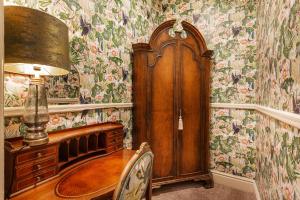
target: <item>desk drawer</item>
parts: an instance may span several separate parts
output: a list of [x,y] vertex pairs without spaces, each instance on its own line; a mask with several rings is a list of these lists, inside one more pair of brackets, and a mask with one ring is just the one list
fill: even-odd
[[107,138],[106,140],[107,146],[111,146],[121,144],[119,143],[123,143],[123,136],[119,135],[121,136]]
[[116,130],[107,132],[107,138],[111,138],[121,136],[123,136],[124,132],[123,133],[123,129],[120,129]]
[[106,152],[109,153],[120,150],[121,149],[123,149],[123,142],[122,144],[114,145],[116,146],[111,146],[107,148],[106,147]]
[[16,163],[17,165],[26,162],[38,159],[45,158],[45,157],[56,153],[57,152],[56,147],[57,146],[51,146],[49,147],[37,150],[24,153],[20,154],[16,157]]
[[34,174],[33,175],[26,178],[17,180],[16,185],[16,191],[18,191],[30,186],[37,184],[37,183],[53,176],[56,174],[56,167],[45,170],[39,171],[38,173]]
[[25,176],[46,168],[48,168],[52,166],[56,166],[57,164],[57,160],[55,156],[53,155],[49,157],[42,160],[38,160],[37,162],[29,162],[28,164],[24,165],[20,165],[16,167],[16,177],[18,178],[23,177]]

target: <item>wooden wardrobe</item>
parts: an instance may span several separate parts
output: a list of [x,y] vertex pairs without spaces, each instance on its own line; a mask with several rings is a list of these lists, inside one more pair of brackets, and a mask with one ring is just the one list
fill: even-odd
[[205,180],[207,187],[212,187],[213,183],[209,168],[209,146],[210,92],[210,58],[212,51],[208,50],[201,34],[195,27],[186,22],[182,22],[182,26],[185,33],[181,32],[171,33],[175,20],[171,20],[160,25],[152,34],[149,44],[143,43],[133,44],[133,100],[134,104],[133,111],[133,146],[136,150],[143,141],[149,142],[154,153],[154,161],[153,182],[154,186],[176,182],[190,180]]

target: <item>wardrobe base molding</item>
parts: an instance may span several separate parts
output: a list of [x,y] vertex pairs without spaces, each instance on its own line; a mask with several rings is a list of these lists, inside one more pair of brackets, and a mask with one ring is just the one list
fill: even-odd
[[203,173],[191,176],[186,176],[178,177],[170,179],[165,179],[167,178],[161,179],[153,179],[152,186],[153,189],[159,188],[163,186],[164,185],[176,183],[188,181],[194,181],[196,182],[203,181],[205,182],[204,187],[208,189],[214,187],[214,183],[212,173],[210,172],[203,174]]

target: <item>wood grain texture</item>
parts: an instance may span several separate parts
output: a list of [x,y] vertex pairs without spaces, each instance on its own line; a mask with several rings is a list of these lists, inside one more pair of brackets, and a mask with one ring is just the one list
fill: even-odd
[[31,199],[40,200],[49,199],[53,200],[58,199],[90,199],[95,198],[100,199],[105,198],[112,195],[115,188],[119,180],[121,174],[124,168],[135,152],[131,150],[121,150],[107,156],[101,157],[96,158],[74,168],[63,172],[57,177],[38,186],[28,191],[16,196],[10,199],[15,200],[33,200]]
[[188,174],[202,171],[202,166],[204,162],[200,162],[202,157],[204,152],[202,148],[199,148],[199,144],[202,140],[201,136],[203,133],[202,125],[205,121],[202,114],[203,114],[202,107],[203,101],[202,97],[204,96],[205,92],[202,88],[203,84],[205,84],[202,78],[203,73],[200,67],[198,62],[193,59],[194,52],[189,48],[185,46],[181,47],[180,64],[181,68],[180,69],[181,73],[180,82],[180,94],[181,99],[180,99],[182,111],[182,115],[184,127],[182,131],[179,132],[180,142],[179,161],[179,174],[184,175]]
[[151,101],[148,102],[150,110],[149,114],[150,122],[149,126],[150,130],[151,146],[154,152],[164,152],[155,154],[154,171],[153,178],[168,177],[172,177],[176,176],[175,165],[174,160],[175,156],[174,151],[175,151],[173,139],[174,137],[174,122],[173,118],[174,114],[174,98],[169,98],[174,96],[175,81],[174,80],[175,72],[173,66],[175,63],[175,56],[176,46],[171,44],[165,47],[163,53],[162,57],[152,69],[150,73],[151,79],[150,85],[151,93]]
[[80,165],[88,160],[100,155],[104,156],[123,148],[123,142],[124,134],[122,124],[116,123],[103,123],[77,128],[49,133],[49,143],[45,145],[32,147],[24,146],[21,138],[9,139],[6,140],[5,153],[5,189],[7,197],[20,193],[35,187],[35,186],[52,178],[58,174],[58,173]]
[[[190,24],[182,21],[182,25],[187,34],[187,38],[182,38],[177,31],[175,37],[169,36],[169,31],[173,26],[176,20],[170,20],[160,25],[153,33],[148,44],[142,43],[133,45],[133,72],[134,76],[133,83],[133,101],[134,105],[133,114],[133,135],[134,141],[133,146],[136,150],[142,142],[149,142],[155,156],[154,163],[153,179],[154,186],[181,181],[190,180],[203,180],[207,181],[207,185],[212,185],[211,176],[208,169],[209,161],[208,135],[209,125],[209,109],[210,62],[212,51],[208,50],[202,36],[198,30]],[[182,115],[183,123],[183,130],[178,130],[179,120],[180,113]]]

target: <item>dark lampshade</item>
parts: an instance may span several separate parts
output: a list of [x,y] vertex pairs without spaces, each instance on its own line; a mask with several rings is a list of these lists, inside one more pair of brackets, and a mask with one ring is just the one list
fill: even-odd
[[68,35],[68,29],[66,25],[58,19],[50,15],[38,10],[17,6],[5,6],[4,10],[5,32],[5,59],[4,70],[8,72],[23,74],[35,74],[37,68],[39,71],[39,75],[66,75],[70,69]]
[[40,75],[62,75],[67,74],[70,69],[69,56],[68,33],[68,29],[66,25],[58,19],[52,16],[40,11],[24,7],[12,6],[7,6],[4,8],[5,34],[5,51],[4,70],[13,73],[35,75],[31,80],[29,86],[28,95],[25,101],[23,120],[27,127],[26,132],[23,137],[23,141],[30,146],[35,146],[45,144],[49,141],[46,129],[46,125],[49,120],[48,107],[45,87],[44,82]]

